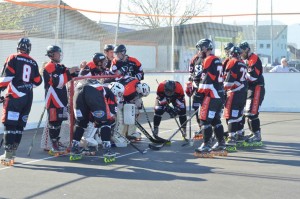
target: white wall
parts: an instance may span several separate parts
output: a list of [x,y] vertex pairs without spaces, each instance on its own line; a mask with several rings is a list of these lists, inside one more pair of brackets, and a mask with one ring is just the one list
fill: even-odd
[[[300,112],[300,73],[266,73],[264,74],[266,85],[266,93],[264,101],[261,108],[261,111]],[[186,73],[146,73],[144,82],[150,85],[151,92],[148,97],[143,99],[145,106],[148,111],[153,111],[154,104],[156,95],[157,83],[167,79],[180,81],[184,87],[187,80],[188,74]],[[36,128],[44,106],[44,93],[43,84],[34,90],[34,100],[31,112],[29,118],[27,128],[28,129]],[[1,123],[0,132],[1,133],[3,132],[3,128]],[[0,110],[2,114],[2,105]],[[188,105],[188,99],[187,102]]]

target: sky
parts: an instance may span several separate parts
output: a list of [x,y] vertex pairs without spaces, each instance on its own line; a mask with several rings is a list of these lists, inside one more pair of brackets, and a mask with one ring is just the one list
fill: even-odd
[[[256,4],[257,0],[249,0],[245,1],[237,0],[208,0],[209,2],[207,5],[206,11],[202,14],[208,16],[205,18],[199,18],[193,19],[192,23],[207,21],[229,24],[254,24],[256,19],[255,16],[225,17],[208,17],[211,15],[218,15],[241,14],[256,14]],[[67,4],[73,7],[78,8],[96,11],[109,12],[118,12],[119,8],[119,4],[120,0],[109,0],[111,1],[103,0],[64,0]],[[298,6],[293,6],[295,1],[293,0],[258,0],[258,13],[271,13],[271,1],[273,4],[273,13],[300,13]],[[279,21],[283,24],[289,25],[299,23],[299,15],[273,15],[273,20],[275,25]],[[117,15],[85,13],[84,14],[88,17],[95,21],[110,22],[117,23]],[[270,24],[271,18],[270,16],[259,16],[258,18],[259,24]],[[129,0],[122,0],[122,11],[126,13]],[[125,15],[121,15],[121,23],[131,23]]]

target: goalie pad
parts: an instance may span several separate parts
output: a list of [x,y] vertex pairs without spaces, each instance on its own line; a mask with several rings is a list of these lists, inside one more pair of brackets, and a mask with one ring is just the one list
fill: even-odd
[[111,139],[114,143],[116,146],[117,147],[127,147],[128,142],[127,141],[125,138],[117,133],[115,133],[112,137]]
[[123,114],[124,120],[124,124],[127,125],[134,125],[135,123],[135,105],[133,104],[124,104],[124,112],[123,110],[124,116]]

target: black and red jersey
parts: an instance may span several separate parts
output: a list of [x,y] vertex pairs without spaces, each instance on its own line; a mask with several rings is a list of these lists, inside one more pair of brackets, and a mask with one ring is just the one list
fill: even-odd
[[262,72],[263,74],[263,69],[261,60],[260,59],[256,54],[252,53],[251,54],[248,58],[246,62],[247,64],[247,76],[248,84],[249,86],[264,85],[264,78]]
[[208,55],[203,61],[202,65],[202,69],[203,69],[201,74],[199,86],[197,92],[206,96],[208,96],[212,98],[221,98],[220,94],[218,93],[223,92],[223,67],[221,62],[219,58],[213,55]]
[[143,80],[144,78],[144,74],[143,69],[141,64],[137,59],[133,57],[127,56],[127,57],[126,61],[119,60],[115,58],[112,61],[111,70],[114,74],[117,71],[123,71],[121,72],[126,73],[122,75],[127,75],[133,77],[135,77],[139,80]]
[[165,95],[165,85],[167,81],[166,79],[165,81],[161,82],[158,87],[157,90],[157,98],[159,102],[160,105],[162,105],[175,101],[180,100],[178,101],[183,102],[184,100],[184,95],[185,97],[184,91],[182,86],[179,82],[175,81],[175,90],[173,95],[171,96],[169,96]]
[[38,63],[31,57],[27,54],[20,53],[16,53],[11,55],[7,58],[3,68],[2,75],[0,78],[0,89],[3,90],[8,87],[8,92],[6,93],[14,98],[18,98],[23,96],[30,92],[32,92],[32,88],[38,86],[42,83],[42,79],[39,73]]
[[122,78],[119,81],[117,81],[123,85],[125,90],[123,96],[125,104],[126,103],[134,103],[134,99],[135,100],[139,97],[136,88],[137,84],[141,83],[140,82],[137,78],[127,76]]
[[81,70],[80,69],[79,76],[92,76],[109,75],[113,75],[113,72],[112,72],[108,70],[110,69],[106,68],[102,70],[97,67],[94,63],[95,62],[91,61],[89,62],[88,62],[86,66],[82,69]]
[[62,64],[50,62],[48,62],[44,67],[43,76],[44,80],[44,84],[46,101],[46,107],[49,108],[50,104],[52,104],[57,108],[61,108],[66,106],[68,102],[66,86],[66,83],[72,79],[72,77],[68,69]]
[[225,68],[226,78],[224,81],[224,88],[226,91],[237,92],[235,91],[245,90],[246,88],[246,79],[247,67],[243,61],[239,60],[236,58],[231,58],[227,63]]

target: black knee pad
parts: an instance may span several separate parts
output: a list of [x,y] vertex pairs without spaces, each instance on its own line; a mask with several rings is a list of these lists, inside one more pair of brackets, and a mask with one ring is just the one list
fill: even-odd
[[260,121],[258,117],[258,115],[253,115],[255,116],[248,116],[248,122],[250,126],[251,124],[251,129],[249,125],[249,127],[252,132],[256,132],[260,130]]
[[184,122],[185,124],[183,127],[184,128],[186,128],[186,124],[185,121],[186,123],[187,117],[186,115],[181,115],[180,114],[179,119],[181,126]]
[[210,140],[212,136],[212,132],[213,132],[211,124],[201,120],[200,122],[201,128],[200,130],[203,136],[204,142],[204,143],[208,143]]
[[4,131],[3,140],[3,142],[4,146],[13,145],[15,139],[16,131]]
[[61,127],[62,121],[53,121],[55,122],[50,122],[48,123],[49,135],[51,139],[57,139],[55,138],[59,137]]
[[14,148],[17,148],[21,141],[22,137],[23,131],[16,131],[16,133],[14,143]]
[[153,122],[155,127],[158,127],[160,125],[161,119],[162,118],[161,115],[154,114]]
[[73,140],[80,141],[84,133],[85,129],[82,127],[77,125],[74,127],[74,131]]
[[87,128],[89,121],[85,120],[76,120],[76,125],[82,127],[83,128]]
[[100,133],[102,142],[103,141],[110,141],[111,137],[111,127],[108,125],[104,125],[100,127]]
[[231,122],[229,123],[228,121],[228,132],[230,133],[234,133],[238,131],[239,129],[240,131],[239,126],[239,122]]
[[213,131],[215,134],[218,141],[219,142],[223,141],[224,139],[224,129],[222,123],[220,123],[218,124],[213,127]]

